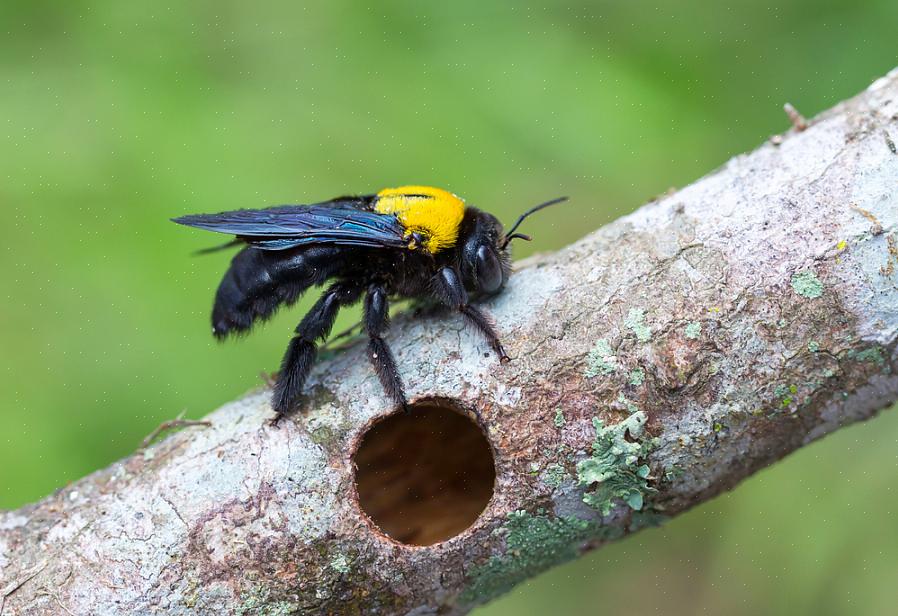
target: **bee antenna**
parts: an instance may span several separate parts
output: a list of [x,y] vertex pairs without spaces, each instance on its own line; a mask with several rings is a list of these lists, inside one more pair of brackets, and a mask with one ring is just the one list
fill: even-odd
[[529,241],[531,238],[525,235],[515,233],[516,230],[527,217],[540,210],[545,208],[568,200],[567,196],[561,197],[545,202],[533,207],[522,214],[510,230],[506,234],[501,249],[504,249],[512,239],[519,238],[524,239]]

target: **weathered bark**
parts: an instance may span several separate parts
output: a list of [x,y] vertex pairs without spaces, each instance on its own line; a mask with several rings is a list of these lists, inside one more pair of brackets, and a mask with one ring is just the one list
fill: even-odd
[[[0,514],[0,607],[3,614],[298,613],[459,614],[547,567],[711,498],[767,464],[843,425],[866,418],[898,398],[898,153],[898,71],[814,120],[805,131],[790,133],[558,252],[521,262],[506,292],[489,303],[514,362],[502,366],[478,336],[449,314],[397,319],[389,338],[413,399],[441,399],[476,417],[492,447],[496,472],[493,497],[473,526],[434,546],[409,546],[384,536],[358,508],[352,454],[364,431],[391,410],[358,342],[320,364],[313,376],[305,410],[279,429],[269,427],[268,391],[255,392],[208,415],[211,427],[186,429],[35,504]],[[423,524],[441,524],[440,511],[431,511]]]

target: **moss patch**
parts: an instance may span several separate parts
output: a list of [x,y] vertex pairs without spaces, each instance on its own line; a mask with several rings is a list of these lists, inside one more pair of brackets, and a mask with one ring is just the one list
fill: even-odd
[[601,529],[596,523],[570,516],[550,517],[540,510],[534,515],[522,510],[508,513],[508,519],[499,531],[506,536],[506,550],[501,556],[493,556],[483,564],[473,567],[468,574],[468,585],[459,598],[466,603],[479,603],[493,598],[507,591],[516,584],[545,570],[575,557],[581,544],[600,533]]
[[884,367],[886,358],[884,350],[881,346],[874,346],[860,351],[850,350],[847,354],[848,358],[860,362],[867,362],[876,364],[877,366]]
[[617,502],[622,501],[635,511],[643,509],[645,495],[656,490],[648,485],[649,467],[639,463],[657,444],[657,439],[645,439],[644,429],[647,415],[639,410],[617,424],[606,427],[601,419],[594,418],[593,423],[596,430],[596,438],[592,445],[592,456],[578,463],[577,472],[579,483],[587,488],[594,485],[595,489],[584,494],[583,501],[607,516]]

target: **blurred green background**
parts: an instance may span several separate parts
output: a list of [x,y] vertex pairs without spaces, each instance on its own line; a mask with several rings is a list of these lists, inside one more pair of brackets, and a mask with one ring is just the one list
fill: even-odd
[[[274,369],[307,300],[244,341],[214,345],[208,321],[209,304],[228,257],[190,255],[220,238],[170,224],[171,215],[313,200],[410,182],[445,186],[510,221],[523,207],[560,194],[571,195],[572,204],[527,229],[538,237],[518,253],[558,248],[670,188],[686,184],[788,126],[781,105],[788,100],[810,116],[857,92],[896,65],[896,1],[869,2],[610,3],[418,2],[271,4],[236,2],[162,3],[5,1],[0,4],[0,241],[0,289],[0,507],[17,507],[133,451],[154,426],[182,411],[195,418],[259,384],[259,371]],[[546,614],[893,614],[898,570],[898,493],[896,489],[898,415],[889,413],[869,424],[847,429],[756,476],[735,491],[665,526],[604,549],[534,580],[478,612],[483,616]]]

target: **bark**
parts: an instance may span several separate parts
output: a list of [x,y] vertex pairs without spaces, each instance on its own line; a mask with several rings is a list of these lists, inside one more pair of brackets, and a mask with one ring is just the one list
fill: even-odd
[[[209,414],[210,427],[189,427],[38,502],[0,515],[0,612],[10,614],[286,614],[290,613],[461,614],[539,571],[710,499],[760,468],[839,427],[869,417],[898,398],[898,154],[898,70],[856,97],[712,173],[559,251],[520,263],[506,291],[488,303],[513,361],[504,366],[454,313],[397,318],[388,337],[412,398],[423,404],[411,419],[376,424],[372,447],[352,458],[364,433],[393,410],[365,358],[366,346],[359,340],[322,361],[313,374],[304,410],[278,428],[271,427],[267,388]],[[435,409],[448,405],[471,417],[488,442]],[[446,481],[441,462],[462,467],[463,476]],[[359,509],[360,494],[367,509],[396,539],[388,537]],[[429,500],[414,497],[432,482]],[[427,454],[430,466],[406,462]]]

